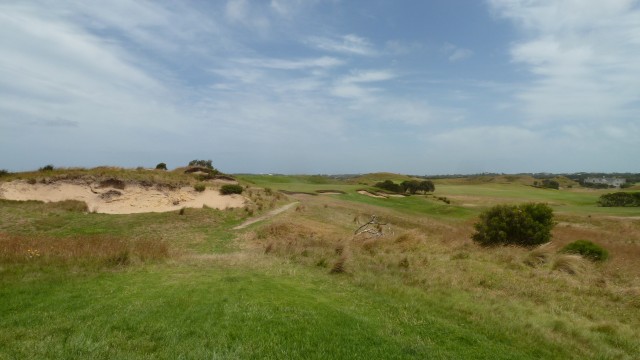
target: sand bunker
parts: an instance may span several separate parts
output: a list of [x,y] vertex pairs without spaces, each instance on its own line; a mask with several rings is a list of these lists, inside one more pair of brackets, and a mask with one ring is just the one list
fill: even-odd
[[356,192],[359,194],[364,195],[376,198],[386,198],[388,197],[379,194],[368,192],[370,191],[361,190]]
[[112,214],[125,214],[151,212],[161,212],[174,211],[184,207],[199,208],[206,206],[219,209],[241,207],[245,206],[245,198],[240,195],[222,195],[216,190],[208,189],[203,192],[197,192],[191,187],[184,187],[175,190],[161,189],[136,185],[127,185],[124,189],[114,188],[98,188],[94,185],[64,182],[58,182],[50,184],[29,184],[23,181],[14,181],[0,184],[0,198],[19,201],[34,200],[49,202],[54,202],[68,200],[76,200],[86,202],[90,211]]

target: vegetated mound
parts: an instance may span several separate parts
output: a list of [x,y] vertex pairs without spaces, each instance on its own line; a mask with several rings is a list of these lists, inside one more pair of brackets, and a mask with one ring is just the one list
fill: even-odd
[[89,210],[102,213],[121,214],[149,212],[162,212],[178,210],[184,207],[208,207],[221,209],[245,206],[245,198],[239,195],[223,196],[216,190],[197,192],[191,184],[197,182],[193,175],[157,170],[130,170],[102,167],[94,169],[58,169],[47,171],[45,176],[41,173],[18,173],[0,183],[0,198],[19,201],[32,200],[48,202],[56,202],[68,200],[74,200],[86,203]]
[[387,180],[391,180],[395,182],[400,182],[408,180],[417,180],[416,178],[406,175],[392,173],[386,172],[380,172],[378,173],[373,173],[367,174],[347,179],[346,183],[354,184],[371,185],[371,186],[379,182]]
[[533,185],[536,180],[530,175],[519,174],[513,175],[498,175],[493,174],[489,175],[476,175],[445,178],[441,178],[435,177],[434,183],[445,185],[468,185],[491,184],[512,184]]

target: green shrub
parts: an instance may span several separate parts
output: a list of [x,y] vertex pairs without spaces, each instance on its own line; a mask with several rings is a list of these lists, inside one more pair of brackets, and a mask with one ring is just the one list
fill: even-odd
[[640,192],[630,193],[632,192],[618,192],[601,195],[598,201],[598,205],[604,207],[640,207]]
[[8,170],[4,169],[0,169],[0,177],[5,176],[10,174]]
[[241,194],[243,191],[243,187],[239,185],[233,184],[226,184],[228,185],[223,185],[220,190],[221,195],[237,194]]
[[155,169],[160,170],[167,170],[167,165],[164,163],[162,162],[156,165]]
[[194,185],[194,189],[198,192],[202,192],[205,191],[206,187],[206,185],[201,183],[198,183]]
[[45,171],[52,171],[54,170],[54,166],[50,164],[46,165],[38,169],[38,171],[42,172]]
[[508,245],[533,246],[549,242],[551,237],[551,230],[554,226],[553,217],[553,210],[546,204],[536,204],[532,203],[515,206],[513,205],[497,205],[481,213],[479,221],[474,226],[476,233],[472,235],[473,240],[485,246],[496,245]]
[[607,250],[596,244],[590,241],[586,240],[577,240],[565,246],[560,252],[566,253],[577,254],[582,256],[590,260],[595,261],[605,261],[609,255]]

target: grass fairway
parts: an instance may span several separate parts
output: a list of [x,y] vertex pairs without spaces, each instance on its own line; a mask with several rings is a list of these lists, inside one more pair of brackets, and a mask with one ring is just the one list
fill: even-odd
[[[0,352],[4,358],[217,358],[439,358],[537,358],[570,355],[560,345],[551,343],[540,346],[540,339],[502,330],[496,322],[476,322],[457,309],[454,294],[429,296],[409,291],[372,290],[355,287],[345,281],[284,264],[276,271],[244,264],[233,266],[216,261],[204,262],[93,274],[70,274],[54,271],[32,278],[26,273],[3,277],[0,304],[1,319]],[[450,298],[454,302],[440,302]]]
[[[640,351],[640,224],[638,210],[596,208],[597,192],[578,190],[547,191],[517,184],[438,184],[435,196],[379,199],[356,193],[362,186],[319,177],[245,176],[240,180],[250,185],[255,214],[242,210],[187,209],[181,214],[177,212],[122,215],[86,213],[73,203],[0,202],[0,359],[124,358],[129,359],[254,359],[387,359],[635,359]],[[544,249],[482,248],[470,241],[473,221],[482,209],[493,204],[539,201],[551,203],[558,214],[552,245]],[[609,249],[612,259],[601,265],[574,258],[571,263],[556,250],[579,237],[594,241]],[[354,237],[353,231],[375,214],[387,223],[383,238]],[[272,206],[297,201],[292,209],[238,231],[232,228],[250,217],[265,214]],[[300,192],[339,189],[345,194],[317,195],[294,194],[286,196],[270,191],[258,191],[257,187]],[[436,200],[444,195],[452,204]]]

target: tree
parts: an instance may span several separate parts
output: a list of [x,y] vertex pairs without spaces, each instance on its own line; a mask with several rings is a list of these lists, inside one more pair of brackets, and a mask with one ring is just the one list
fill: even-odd
[[479,221],[474,226],[476,233],[472,235],[473,240],[485,246],[494,245],[508,245],[531,246],[542,244],[551,240],[551,230],[555,224],[553,220],[553,211],[548,205],[539,203],[531,203],[517,206],[511,205],[497,205],[481,213]]
[[418,185],[418,190],[421,191],[426,194],[428,192],[434,192],[435,190],[435,186],[432,181],[428,180],[423,180],[425,181],[421,181]]
[[379,182],[375,184],[375,187],[386,190],[390,192],[393,192],[398,193],[402,192],[402,187],[398,184],[397,184],[390,180],[386,180],[383,182]]
[[415,194],[419,189],[419,182],[415,180],[405,180],[407,181],[403,181],[400,185],[402,189],[403,192],[408,192],[411,194]]
[[157,164],[155,168],[155,169],[160,170],[167,170],[167,167],[165,163],[161,162],[162,163]]

